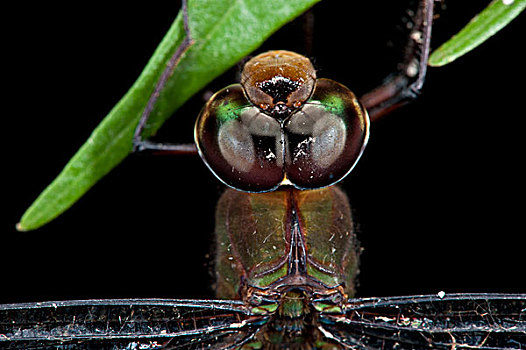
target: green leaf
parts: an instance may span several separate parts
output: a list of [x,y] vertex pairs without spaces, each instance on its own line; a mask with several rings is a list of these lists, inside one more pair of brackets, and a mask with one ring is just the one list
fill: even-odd
[[526,6],[526,0],[494,0],[490,5],[474,18],[458,33],[432,53],[429,59],[429,65],[434,66],[443,66],[472,50],[499,31],[518,15]]
[[[190,0],[188,5],[190,30],[195,43],[184,55],[164,89],[151,116],[148,126],[143,135],[148,136],[158,129],[165,120],[187,100],[211,81],[258,47],[267,38],[280,27],[299,15],[320,0]],[[131,150],[133,134],[137,123],[156,82],[167,62],[184,37],[181,12],[180,13],[136,82],[95,130],[89,138],[68,163],[59,175],[40,195],[24,214],[16,228],[23,231],[35,229],[47,223],[65,211],[99,180],[127,156]]]

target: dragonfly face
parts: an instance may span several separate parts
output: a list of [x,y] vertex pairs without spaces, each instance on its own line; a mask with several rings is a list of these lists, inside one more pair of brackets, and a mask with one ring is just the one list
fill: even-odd
[[218,92],[209,100],[197,119],[195,130],[195,139],[201,156],[213,173],[226,184],[238,190],[260,192],[275,190],[281,185],[290,184],[300,189],[309,189],[329,186],[339,181],[349,173],[360,157],[368,140],[369,119],[366,111],[353,93],[343,85],[328,79],[316,79],[314,68],[308,59],[298,54],[286,51],[271,51],[256,56],[246,64],[241,77],[241,84],[232,85]]

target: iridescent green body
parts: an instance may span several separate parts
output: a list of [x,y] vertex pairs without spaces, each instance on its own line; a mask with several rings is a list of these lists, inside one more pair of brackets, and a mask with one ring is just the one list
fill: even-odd
[[228,299],[243,299],[253,314],[270,315],[269,321],[257,337],[258,341],[251,346],[255,348],[261,343],[267,349],[272,344],[285,344],[290,348],[319,348],[323,337],[316,327],[323,314],[343,313],[344,301],[354,293],[354,279],[358,271],[358,253],[348,200],[342,191],[335,186],[318,190],[300,191],[289,188],[269,193],[256,194],[227,190],[219,201],[216,218],[217,251],[216,264],[218,297]]

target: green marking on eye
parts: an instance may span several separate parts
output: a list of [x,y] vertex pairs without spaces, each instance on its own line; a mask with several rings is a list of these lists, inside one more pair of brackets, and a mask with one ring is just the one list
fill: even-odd
[[344,112],[345,108],[345,104],[343,100],[343,99],[336,95],[329,95],[324,98],[324,99],[320,101],[321,105],[326,109],[326,111],[332,114],[338,115],[342,115]]
[[241,113],[243,109],[243,105],[237,101],[224,100],[220,105],[216,107],[216,113],[218,120],[222,123],[232,120],[236,120]]

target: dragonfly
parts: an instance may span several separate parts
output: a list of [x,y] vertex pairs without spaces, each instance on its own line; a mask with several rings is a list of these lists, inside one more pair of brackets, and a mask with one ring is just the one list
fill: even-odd
[[[264,346],[258,337],[269,327],[275,331],[280,327],[273,318],[276,313],[290,315],[299,300],[298,290],[293,289],[283,292],[280,286],[273,286],[271,293],[253,295],[248,308],[246,301],[203,300],[116,300],[5,305],[2,310],[13,323],[13,330],[24,332],[16,322],[20,319],[22,323],[36,319],[36,327],[25,330],[25,339],[20,339],[20,348],[49,346],[49,348],[83,346],[88,343],[98,348],[144,348],[169,347],[256,348]],[[342,285],[333,286],[330,291],[311,286],[318,294],[312,297],[312,313],[319,313],[316,321],[307,322],[309,340],[322,349],[338,346],[356,348],[457,348],[477,346],[481,348],[520,348],[524,337],[524,295],[474,294],[442,294],[427,296],[349,299],[342,303],[341,298],[352,294],[352,271],[345,283],[347,289],[342,290]],[[312,212],[295,202],[297,196],[319,196],[315,201],[303,200],[303,204],[319,205],[330,198],[335,202],[329,208],[341,207],[334,215],[342,221],[346,232],[353,232],[346,198],[337,188],[330,187],[324,190],[300,192],[296,190],[277,191],[270,194],[251,194],[227,191],[221,200],[236,204],[244,201],[273,200],[275,196],[282,196],[295,205],[279,205],[275,208],[286,216],[295,216],[296,220],[262,220],[269,222],[289,222],[290,227],[286,260],[279,263],[286,268],[285,276],[303,276],[308,268],[314,266],[323,271],[318,280],[331,275],[331,263],[317,264],[314,250],[337,249],[341,245],[319,242],[311,243],[307,254],[301,252],[309,243],[300,241],[307,236],[300,233],[300,217]],[[218,225],[244,219],[242,215],[229,215],[218,212]],[[252,216],[267,215],[271,204],[261,204],[250,209]],[[287,308],[275,301],[275,294],[287,300]],[[285,284],[285,289],[299,284],[290,281]],[[227,261],[237,260],[226,254],[223,259]],[[284,255],[271,254],[273,259]],[[262,262],[259,257],[253,263],[258,264]],[[224,211],[229,205],[219,205]],[[256,244],[266,239],[252,240]],[[351,244],[348,253],[356,249]],[[317,222],[331,215],[323,215]],[[334,242],[330,237],[325,241]],[[222,295],[228,297],[228,291]]]

